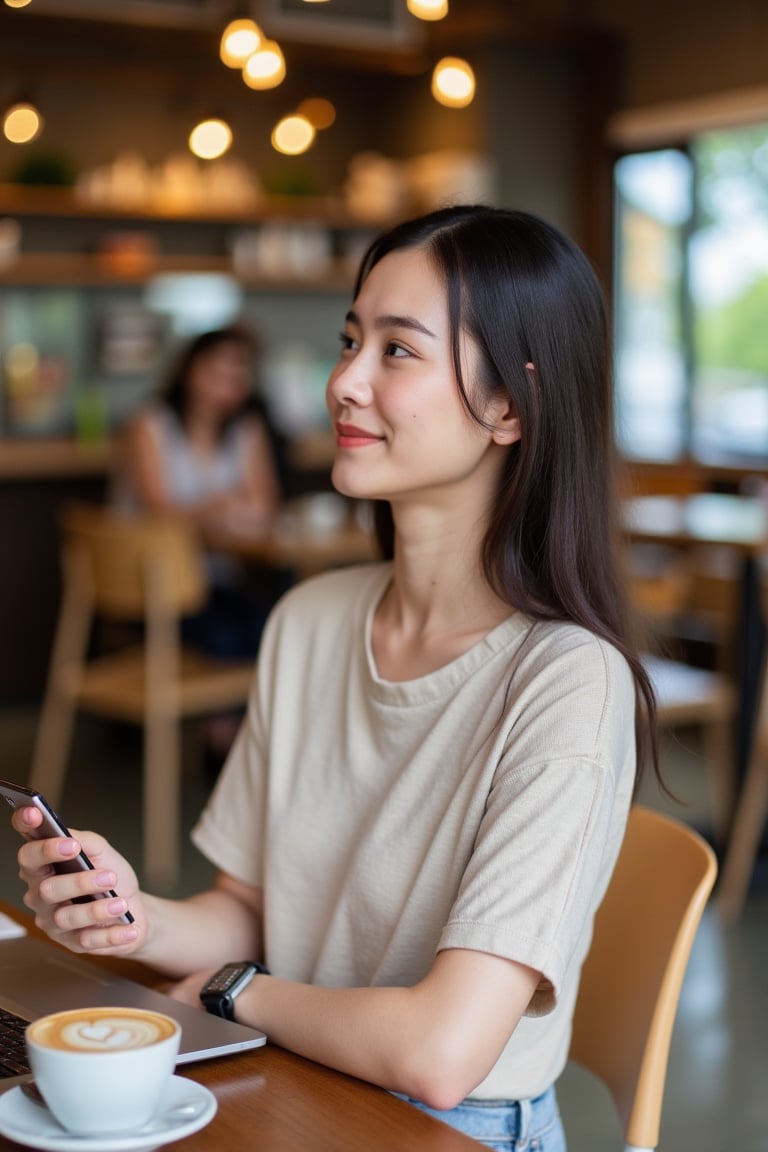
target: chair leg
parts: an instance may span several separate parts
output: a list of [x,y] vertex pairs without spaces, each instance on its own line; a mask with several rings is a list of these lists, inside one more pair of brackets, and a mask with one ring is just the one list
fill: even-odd
[[53,808],[60,808],[68,758],[71,745],[75,714],[74,701],[52,684],[46,695],[37,730],[29,778],[31,787],[41,792]]
[[714,839],[718,849],[724,848],[728,839],[728,833],[733,815],[734,791],[733,737],[733,725],[731,720],[727,718],[704,725],[703,736],[710,781],[710,790],[712,802]]
[[178,881],[179,861],[179,804],[180,782],[180,726],[177,716],[160,713],[147,716],[145,725],[144,779],[143,783],[144,829],[144,868],[147,879],[152,885],[165,889],[172,889]]
[[64,586],[62,603],[51,658],[45,697],[37,730],[30,772],[30,785],[42,792],[54,808],[61,804],[66,767],[72,736],[76,700],[92,619],[87,571],[84,559],[75,549],[65,548],[62,562]]
[[748,889],[768,808],[768,749],[758,747],[754,749],[735,816],[721,875],[717,901],[718,912],[724,922],[733,923],[739,918]]

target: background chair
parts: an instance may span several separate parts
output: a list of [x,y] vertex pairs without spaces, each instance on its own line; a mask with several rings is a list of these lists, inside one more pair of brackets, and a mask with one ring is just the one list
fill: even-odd
[[699,729],[702,736],[704,757],[708,768],[714,841],[719,847],[726,844],[733,811],[735,781],[734,766],[735,723],[737,702],[735,687],[725,675],[656,656],[646,656],[642,659],[656,691],[659,726],[668,730],[691,726]]
[[[67,507],[61,516],[63,597],[31,768],[31,785],[43,792],[54,807],[58,806],[63,789],[76,709],[144,726],[143,806],[144,870],[152,884],[171,887],[178,874],[180,797],[180,723],[183,716],[206,714],[241,705],[246,701],[254,670],[253,662],[221,662],[181,647],[179,632],[180,617],[202,607],[208,591],[196,536],[190,527],[171,518],[124,518],[102,508],[84,505]],[[87,654],[95,616],[115,621],[140,621],[143,625],[143,641],[90,660]]]
[[627,1150],[638,1152],[657,1148],[670,1041],[684,974],[697,928],[718,869],[713,851],[698,834],[671,818],[636,805],[630,814],[625,840],[610,885],[596,918],[592,943],[584,966],[575,1012],[570,1057],[605,1083],[615,1103],[624,1132]]

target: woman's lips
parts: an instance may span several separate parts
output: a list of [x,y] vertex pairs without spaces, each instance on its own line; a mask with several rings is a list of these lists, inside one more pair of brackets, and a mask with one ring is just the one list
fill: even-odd
[[340,448],[353,448],[369,446],[380,442],[383,438],[375,435],[365,430],[352,425],[342,424],[338,424],[336,429],[337,433],[337,443]]

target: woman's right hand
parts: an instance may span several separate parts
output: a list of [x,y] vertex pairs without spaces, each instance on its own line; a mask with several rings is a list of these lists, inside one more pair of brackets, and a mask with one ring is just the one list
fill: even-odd
[[[26,841],[18,851],[21,880],[28,886],[23,898],[25,905],[34,913],[36,925],[53,939],[75,952],[109,955],[128,955],[136,953],[144,944],[147,934],[146,912],[135,872],[124,858],[101,836],[92,832],[79,832],[67,838],[33,839],[43,817],[34,807],[26,806],[17,809],[12,818],[13,825]],[[94,865],[93,870],[58,874],[54,868],[55,863],[70,860],[82,849]],[[116,898],[97,899],[81,903],[71,903],[78,897],[89,895],[100,896],[112,889],[118,893]],[[135,923],[128,925],[115,920],[129,908]]]

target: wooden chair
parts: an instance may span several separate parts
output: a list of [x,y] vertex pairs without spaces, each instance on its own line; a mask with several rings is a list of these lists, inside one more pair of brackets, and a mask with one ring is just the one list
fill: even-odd
[[659,726],[670,730],[685,726],[696,726],[702,733],[705,759],[708,766],[714,839],[717,845],[725,845],[732,815],[734,796],[734,755],[735,721],[737,702],[735,687],[725,675],[655,656],[644,656],[644,663],[656,692]]
[[[180,616],[200,609],[206,597],[206,579],[196,538],[190,527],[169,518],[125,518],[95,506],[81,505],[67,507],[61,516],[63,596],[31,769],[31,783],[57,807],[63,790],[76,709],[144,726],[143,813],[144,867],[147,878],[158,886],[172,886],[177,879],[179,855],[180,719],[241,705],[247,697],[254,670],[253,663],[217,661],[181,647],[179,632]],[[90,660],[86,656],[95,616],[115,621],[142,621],[143,642]]]
[[637,805],[630,814],[626,835],[605,899],[597,913],[592,944],[583,969],[574,1020],[570,1057],[604,1082],[614,1101],[623,1128],[627,1151],[640,1152],[657,1148],[670,1042],[682,983],[697,928],[717,873],[715,854],[700,836],[680,822]]

